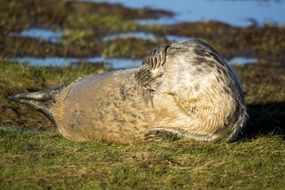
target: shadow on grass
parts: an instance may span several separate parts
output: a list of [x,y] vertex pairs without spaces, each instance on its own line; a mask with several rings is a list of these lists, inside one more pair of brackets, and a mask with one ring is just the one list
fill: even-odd
[[244,139],[245,138],[253,138],[260,135],[281,135],[285,140],[285,102],[268,102],[270,103],[253,104],[247,105],[248,109],[249,120],[248,121],[247,126],[244,130],[240,138]]

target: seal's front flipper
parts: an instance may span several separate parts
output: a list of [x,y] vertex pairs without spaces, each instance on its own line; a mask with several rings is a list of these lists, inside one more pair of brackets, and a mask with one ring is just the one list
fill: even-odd
[[50,106],[51,104],[54,100],[55,95],[59,93],[66,85],[60,85],[62,86],[55,87],[40,91],[37,92],[25,93],[18,94],[14,96],[9,96],[8,98],[11,100],[21,103],[29,105],[38,111],[41,112],[48,117],[51,121],[55,123],[55,120],[52,113],[50,109]]
[[157,48],[153,49],[147,53],[147,55],[143,58],[142,62],[142,66],[136,71],[134,76],[136,81],[136,82],[140,88],[142,93],[142,96],[147,105],[150,101],[150,103],[153,104],[153,99],[154,93],[160,85],[163,80],[164,70],[163,72],[163,67],[166,61],[166,57],[167,49],[171,46],[167,45],[165,45]]
[[166,140],[177,140],[185,136],[184,135],[182,132],[181,132],[177,130],[168,128],[155,128],[148,130],[145,134],[145,140],[148,141],[154,141],[156,142]]

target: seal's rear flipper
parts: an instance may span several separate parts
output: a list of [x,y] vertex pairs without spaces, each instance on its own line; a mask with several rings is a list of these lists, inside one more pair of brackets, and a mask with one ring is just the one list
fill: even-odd
[[55,123],[55,120],[50,108],[51,103],[55,100],[54,99],[55,95],[59,93],[66,85],[61,85],[61,86],[50,88],[45,90],[37,91],[39,92],[24,93],[18,94],[14,96],[9,96],[8,98],[11,100],[21,103],[29,105],[38,111],[42,113],[48,117],[51,121]]

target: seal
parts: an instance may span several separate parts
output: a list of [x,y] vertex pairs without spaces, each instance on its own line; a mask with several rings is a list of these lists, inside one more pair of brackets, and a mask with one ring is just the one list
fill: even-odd
[[130,143],[143,140],[158,141],[171,137],[194,139],[200,141],[224,141],[228,142],[235,141],[239,133],[246,123],[247,115],[243,93],[238,79],[235,73],[228,65],[223,57],[213,48],[203,41],[196,39],[160,46],[148,52],[142,61],[142,66],[138,68],[122,70],[100,74],[92,75],[68,84],[36,92],[18,94],[9,98],[15,101],[30,105],[47,116],[57,127],[60,133],[66,138],[79,141],[103,140],[122,143]]

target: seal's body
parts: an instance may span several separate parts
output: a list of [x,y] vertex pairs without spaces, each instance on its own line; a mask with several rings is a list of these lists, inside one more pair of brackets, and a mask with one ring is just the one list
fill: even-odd
[[220,55],[210,46],[199,40],[191,40],[160,47],[150,51],[143,60],[143,65],[139,68],[94,75],[78,80],[66,86],[33,93],[26,93],[17,95],[11,98],[20,102],[29,104],[46,114],[57,126],[62,135],[70,139],[86,141],[100,139],[124,143],[142,140],[161,140],[167,136],[184,137],[204,141],[234,141],[245,123],[247,116],[243,95],[239,82],[235,74]]
[[55,116],[55,120],[57,124],[59,131],[66,137],[77,140],[86,140],[103,139],[120,142],[130,142],[143,138],[145,132],[150,128],[151,122],[154,122],[154,117],[155,113],[152,107],[146,105],[142,98],[139,95],[136,82],[133,77],[136,69],[132,69],[130,70],[126,70],[90,76],[77,81],[64,88],[62,92],[55,97],[56,101],[51,108]]

